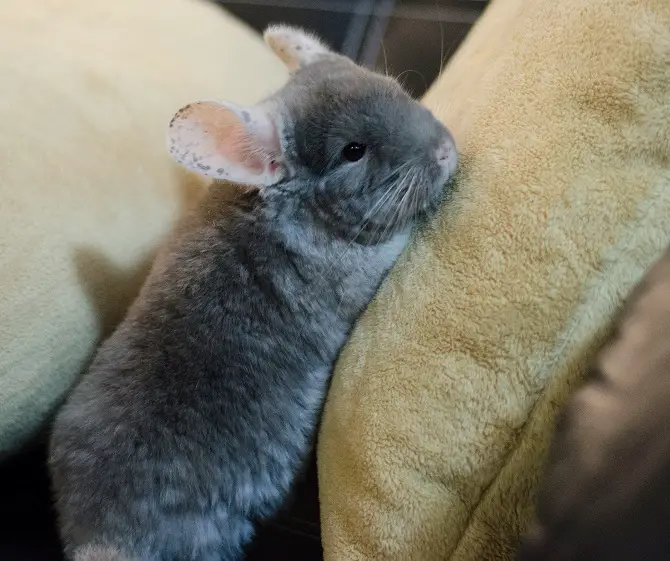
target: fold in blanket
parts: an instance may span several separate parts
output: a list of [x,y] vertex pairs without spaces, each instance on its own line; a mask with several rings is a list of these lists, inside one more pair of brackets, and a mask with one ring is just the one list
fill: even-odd
[[519,536],[532,515],[536,484],[552,432],[555,412],[579,382],[591,357],[602,341],[627,292],[670,241],[670,3],[666,0],[495,0],[424,101],[453,131],[462,153],[462,168],[455,194],[433,226],[418,236],[358,325],[339,362],[328,399],[319,442],[319,472],[325,557],[327,561],[368,559],[473,561],[514,558]]

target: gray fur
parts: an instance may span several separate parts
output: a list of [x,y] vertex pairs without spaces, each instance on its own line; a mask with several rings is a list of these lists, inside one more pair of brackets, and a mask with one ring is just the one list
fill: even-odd
[[[440,144],[454,145],[446,129],[392,80],[364,70],[334,54],[297,72],[283,89],[267,101],[280,107],[282,119],[281,141],[289,174],[278,183],[259,191],[215,185],[197,210],[185,220],[158,258],[140,294],[120,326],[101,347],[90,368],[56,418],[51,443],[50,467],[66,552],[69,557],[153,561],[223,561],[237,559],[252,536],[254,523],[273,515],[284,502],[309,453],[333,365],[353,325],[404,246],[417,220],[430,215],[439,202],[454,162],[438,162],[435,153]],[[341,147],[354,140],[370,147],[364,162],[341,162]]]

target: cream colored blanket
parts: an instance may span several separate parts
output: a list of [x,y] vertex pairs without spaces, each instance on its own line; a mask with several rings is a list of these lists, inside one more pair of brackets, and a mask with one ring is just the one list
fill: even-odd
[[530,518],[538,474],[552,430],[554,414],[581,375],[627,291],[670,241],[670,2],[666,0],[495,0],[424,102],[453,130],[463,157],[457,191],[434,226],[416,239],[360,322],[340,359],[327,404],[318,451],[324,547],[326,561],[352,561],[365,559],[482,561],[513,559],[519,536]]
[[212,3],[201,0],[0,0],[0,457],[21,447],[41,429],[85,366],[101,337],[119,321],[139,288],[156,249],[186,206],[192,204],[203,182],[172,164],[164,144],[167,125],[176,109],[198,97],[215,96],[252,104],[284,82],[285,68],[254,33]]

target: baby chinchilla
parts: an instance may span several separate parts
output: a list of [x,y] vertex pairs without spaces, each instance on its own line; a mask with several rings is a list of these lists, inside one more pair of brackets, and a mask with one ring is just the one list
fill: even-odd
[[101,347],[90,368],[55,419],[51,441],[50,468],[66,555],[77,561],[222,561],[239,559],[256,522],[271,516],[284,502],[309,453],[333,364],[354,323],[405,246],[414,224],[433,213],[456,166],[456,149],[451,135],[426,109],[409,97],[393,79],[368,71],[326,48],[318,39],[298,29],[275,25],[265,32],[266,42],[289,67],[291,78],[283,88],[253,108],[204,100],[182,108],[170,123],[168,140],[171,156],[189,169],[239,185],[214,184],[197,209],[185,219],[158,258],[140,294],[120,326]]

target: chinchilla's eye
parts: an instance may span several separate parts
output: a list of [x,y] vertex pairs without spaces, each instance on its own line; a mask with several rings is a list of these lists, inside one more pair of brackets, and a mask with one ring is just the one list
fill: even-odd
[[352,142],[345,146],[342,151],[342,157],[346,160],[350,162],[355,162],[360,160],[364,155],[366,151],[366,145],[356,142]]

